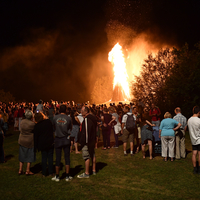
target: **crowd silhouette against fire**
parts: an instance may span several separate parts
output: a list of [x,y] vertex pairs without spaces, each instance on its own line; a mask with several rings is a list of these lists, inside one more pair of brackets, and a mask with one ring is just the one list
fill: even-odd
[[[96,164],[95,149],[100,148],[104,151],[113,148],[118,148],[122,143],[123,147],[123,156],[133,156],[141,150],[143,160],[147,157],[152,160],[161,153],[164,162],[177,160],[186,158],[185,139],[185,133],[188,127],[192,145],[192,161],[194,169],[193,173],[200,173],[200,167],[196,165],[196,158],[197,154],[200,162],[200,109],[197,105],[193,109],[193,115],[188,121],[181,113],[181,107],[174,108],[175,115],[172,119],[172,113],[162,113],[158,107],[152,102],[151,108],[146,108],[140,99],[138,103],[130,103],[126,104],[120,102],[116,105],[115,103],[95,105],[89,103],[77,104],[74,102],[59,102],[55,101],[43,102],[41,99],[37,104],[24,102],[18,103],[9,102],[8,104],[0,102],[0,163],[6,162],[4,152],[3,145],[6,140],[8,129],[20,132],[18,141],[19,145],[19,174],[34,175],[30,168],[32,162],[35,162],[37,153],[41,151],[42,159],[42,174],[44,177],[48,175],[51,176],[53,181],[60,181],[59,175],[61,156],[61,152],[64,151],[64,155],[66,172],[66,181],[73,179],[70,175],[70,153],[78,154],[82,153],[82,156],[85,163],[85,172],[77,176],[79,178],[89,178],[90,175],[96,175]],[[56,158],[55,170],[53,167],[53,156],[55,152]],[[114,144],[110,142],[111,134],[113,134],[115,140]],[[90,161],[92,162],[92,172],[89,171]],[[130,144],[130,149],[126,149],[128,141]],[[26,170],[23,172],[23,166],[26,162]],[[144,150],[148,144],[148,153]]]

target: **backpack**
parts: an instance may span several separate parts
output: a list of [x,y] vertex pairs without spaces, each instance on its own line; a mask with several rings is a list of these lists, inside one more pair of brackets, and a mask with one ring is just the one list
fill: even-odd
[[133,114],[129,115],[127,114],[126,129],[130,132],[134,132],[136,126],[136,122],[133,116]]

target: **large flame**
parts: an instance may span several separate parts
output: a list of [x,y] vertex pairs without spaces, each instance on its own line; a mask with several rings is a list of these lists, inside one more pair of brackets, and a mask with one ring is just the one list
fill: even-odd
[[112,49],[109,53],[108,59],[113,65],[114,74],[113,89],[114,90],[117,85],[123,90],[122,93],[123,94],[125,94],[124,99],[128,98],[129,100],[130,96],[128,80],[128,75],[127,73],[125,60],[124,55],[121,47],[118,42]]

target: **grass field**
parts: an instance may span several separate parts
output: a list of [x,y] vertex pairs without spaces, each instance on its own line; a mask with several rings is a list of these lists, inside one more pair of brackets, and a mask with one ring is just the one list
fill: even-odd
[[[91,175],[89,179],[78,179],[76,176],[84,171],[84,163],[82,156],[71,152],[71,175],[75,178],[70,182],[66,182],[64,178],[59,182],[51,181],[50,177],[43,178],[41,174],[41,157],[40,153],[37,153],[37,159],[35,163],[32,163],[32,171],[36,173],[34,176],[26,176],[24,175],[18,176],[18,149],[19,147],[17,142],[19,133],[10,131],[4,142],[4,147],[6,158],[8,159],[6,163],[0,165],[0,199],[4,200],[15,199],[26,199],[30,200],[35,199],[53,199],[57,200],[62,199],[200,199],[200,175],[193,175],[193,169],[191,159],[191,146],[188,134],[186,136],[186,148],[188,153],[186,159],[178,160],[171,162],[164,162],[160,156],[156,156],[153,160],[149,160],[149,156],[144,159],[142,157],[142,153],[140,152],[132,157],[129,155],[126,157],[123,156],[122,144],[118,149],[111,149],[105,151],[101,150],[101,143],[96,151],[97,165],[97,176]],[[64,172],[64,167],[61,168],[60,177]],[[62,156],[62,162],[64,165],[64,160]]]

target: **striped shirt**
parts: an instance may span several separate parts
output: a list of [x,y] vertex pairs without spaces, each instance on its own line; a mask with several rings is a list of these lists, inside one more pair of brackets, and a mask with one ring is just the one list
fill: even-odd
[[179,128],[184,129],[187,125],[187,120],[185,116],[184,116],[180,113],[177,114],[177,115],[173,117],[173,119],[179,122],[180,124],[181,122],[181,127]]

